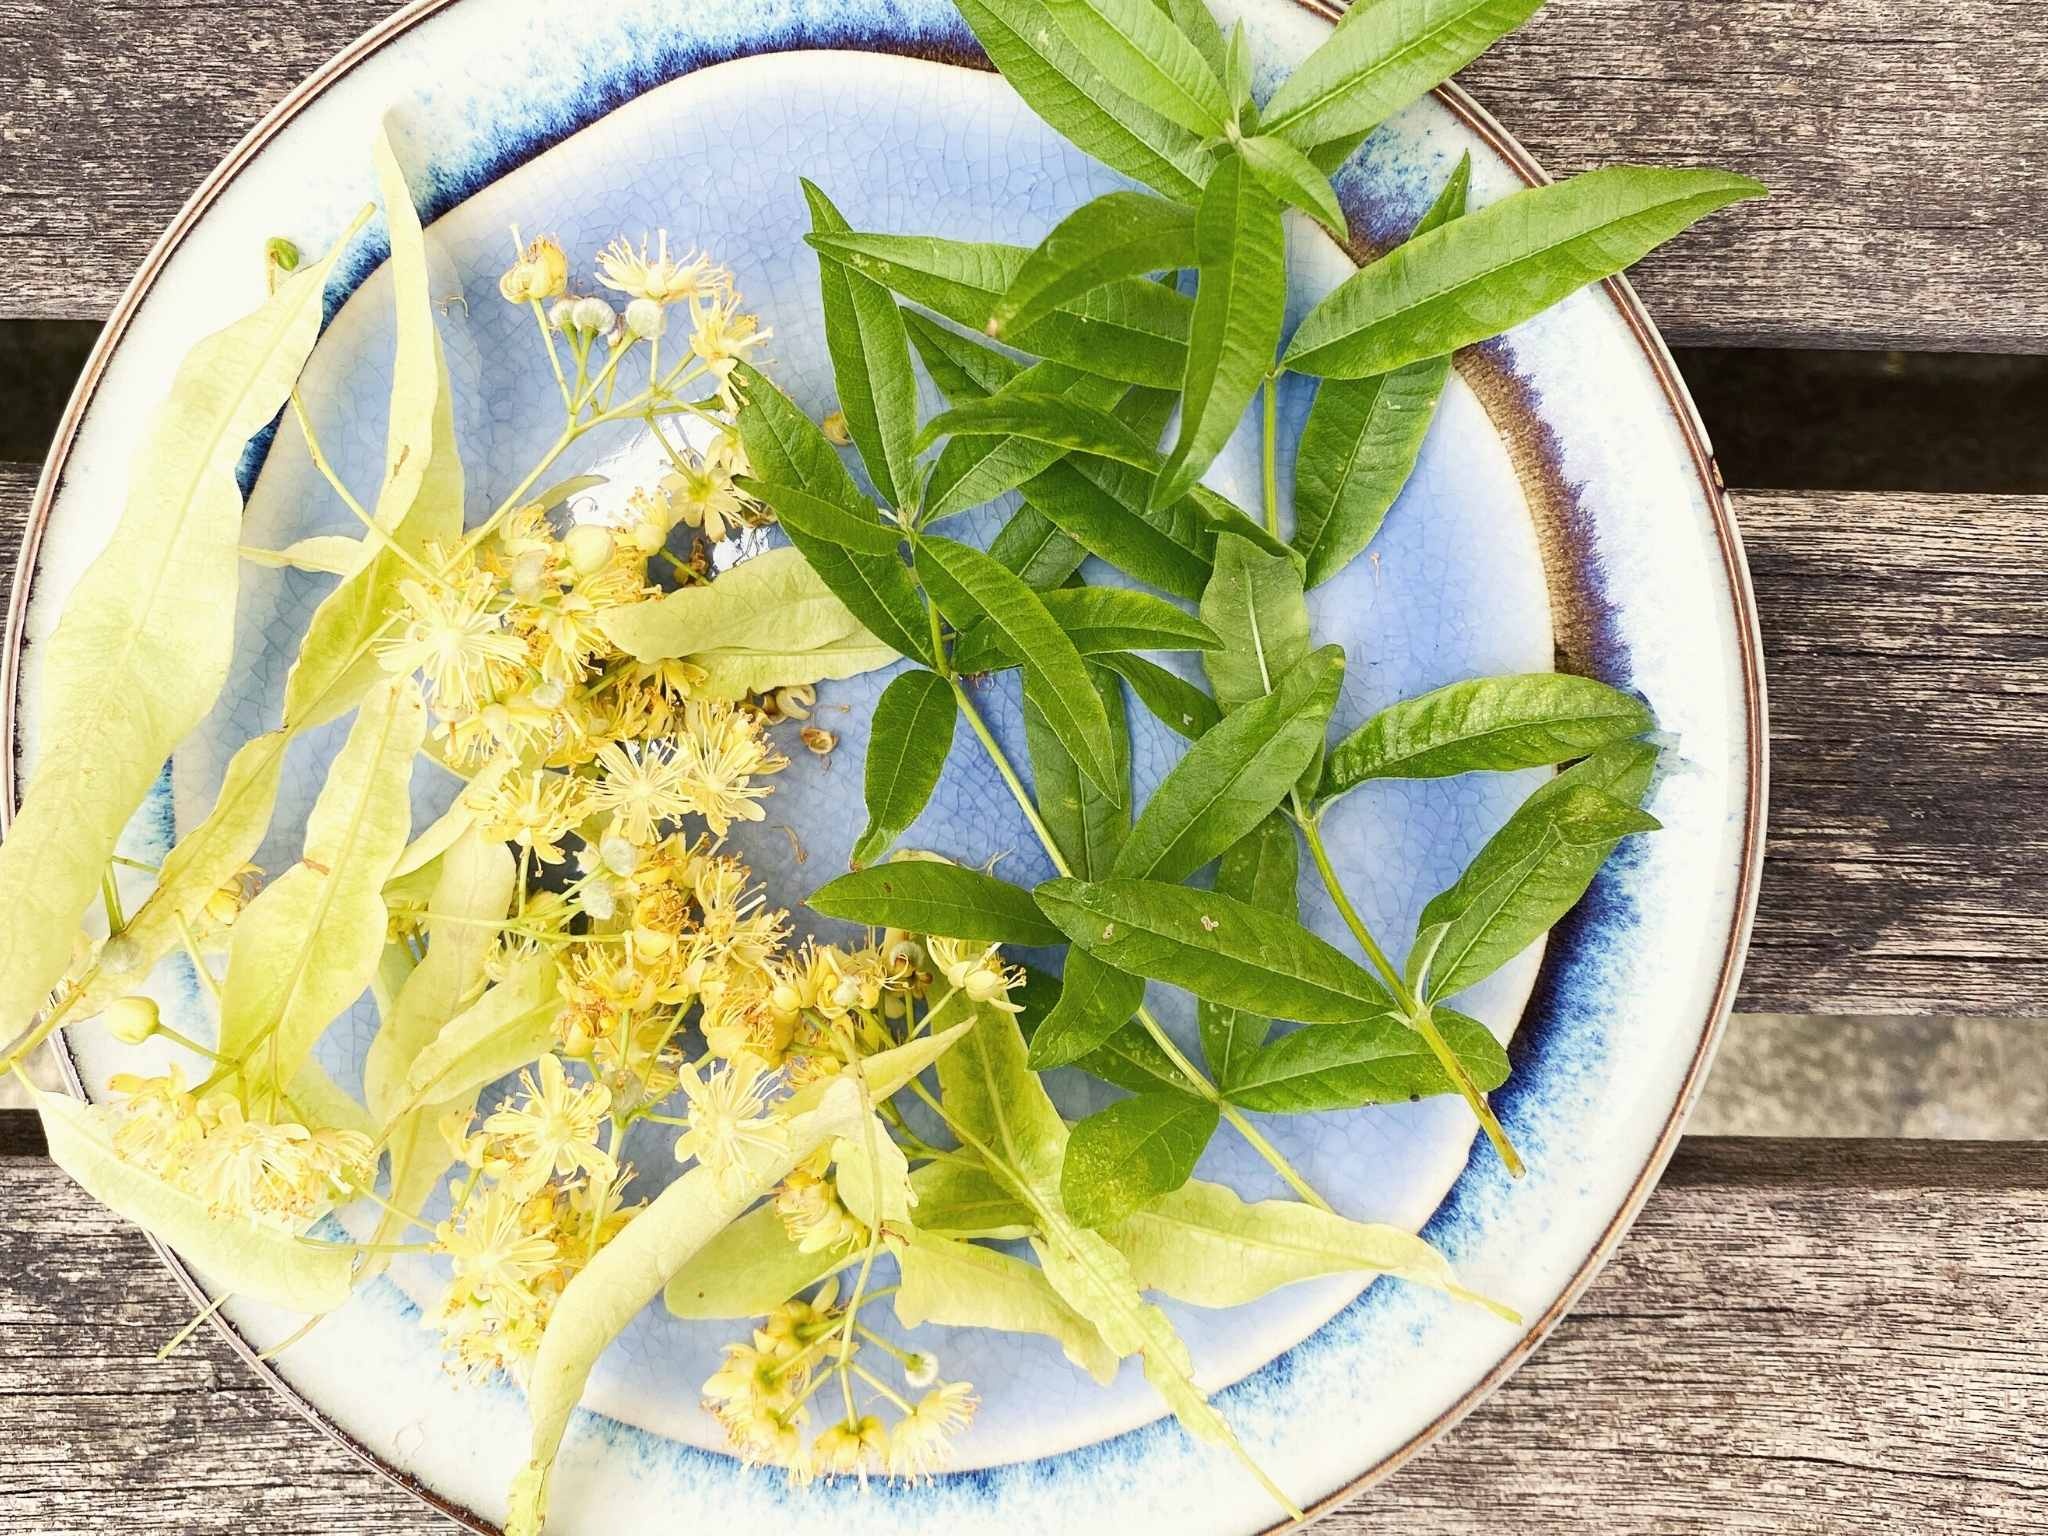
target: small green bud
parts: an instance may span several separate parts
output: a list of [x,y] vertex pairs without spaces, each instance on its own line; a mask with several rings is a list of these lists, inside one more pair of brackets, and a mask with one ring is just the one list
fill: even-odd
[[297,246],[289,240],[280,237],[271,239],[266,246],[266,256],[269,263],[281,271],[288,272],[296,271],[301,262],[301,254]]
[[145,996],[131,995],[118,999],[109,1006],[106,1015],[110,1031],[121,1043],[133,1046],[141,1044],[155,1034],[161,1024],[158,1004]]

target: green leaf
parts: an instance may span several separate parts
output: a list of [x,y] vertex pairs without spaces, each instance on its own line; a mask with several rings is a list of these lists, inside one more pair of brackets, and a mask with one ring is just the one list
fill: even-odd
[[[925,491],[925,525],[987,502],[1025,482],[1069,451],[1062,443],[1026,433],[1008,435],[996,430],[962,432],[948,441],[935,464]],[[968,393],[956,409],[1003,412],[1010,401],[1050,396],[1071,401],[1078,410],[1091,411],[1115,405],[1129,386],[1102,379],[1058,363],[1041,362],[1024,371],[991,395]]]
[[819,914],[879,928],[894,927],[913,932],[976,942],[1039,946],[1062,943],[1062,934],[1037,911],[1030,892],[978,871],[926,859],[901,859],[838,877],[812,893],[807,904]]
[[860,1258],[860,1248],[829,1248],[806,1253],[790,1238],[774,1205],[764,1204],[731,1222],[707,1241],[667,1280],[662,1294],[669,1314],[690,1321],[729,1320],[761,1317]]
[[1359,379],[1325,379],[1319,385],[1300,441],[1295,482],[1296,544],[1308,563],[1307,580],[1311,587],[1335,576],[1368,546],[1412,474],[1451,367],[1448,355],[1410,364],[1391,373]]
[[1764,193],[1754,180],[1720,171],[1617,166],[1516,193],[1402,244],[1333,290],[1297,329],[1282,361],[1295,371],[1342,379],[1382,374],[1499,334],[1589,284],[1615,274],[1700,218],[1730,203]]
[[1386,778],[1427,779],[1478,771],[1504,771],[1563,763],[1656,728],[1653,715],[1641,701],[1592,679],[1557,672],[1472,678],[1393,705],[1372,717],[1332,750],[1319,797],[1334,797],[1367,780]]
[[1208,174],[1210,160],[1198,135],[1142,105],[1118,89],[1055,24],[1044,0],[961,0],[957,7],[996,67],[1032,110],[1089,156],[1173,198],[1194,202]]
[[[1215,886],[1219,892],[1276,915],[1299,917],[1299,855],[1295,827],[1278,811],[1268,816],[1223,854]],[[1262,1015],[1208,1002],[1198,1003],[1198,1025],[1205,1058],[1218,1084],[1227,1090],[1270,1032],[1270,1020]]]
[[979,1159],[968,1153],[950,1153],[915,1170],[911,1180],[918,1199],[915,1215],[918,1231],[962,1239],[1017,1240],[1028,1236],[1036,1227],[1032,1211],[991,1174]]
[[1542,0],[1384,0],[1347,11],[1328,39],[1297,67],[1267,104],[1261,126],[1304,149],[1367,132],[1457,72],[1499,38],[1516,29],[1540,6]]
[[1121,653],[1111,653],[1096,658],[1097,663],[1118,673],[1155,718],[1189,740],[1197,740],[1223,718],[1215,701],[1206,693],[1173,672],[1143,658]]
[[[901,508],[915,492],[917,483],[916,450],[912,442],[917,430],[918,400],[903,318],[886,288],[834,262],[820,261],[820,286],[828,351],[831,356],[841,411],[873,483],[887,504]],[[815,232],[842,233],[850,227],[823,191],[807,179],[800,178]]]
[[[1118,588],[1081,586],[1055,589],[1041,593],[1043,604],[1084,657],[1131,650],[1177,651],[1214,649],[1220,642],[1208,627],[1176,606],[1151,595]],[[967,631],[955,645],[953,658],[958,671],[972,675],[1018,665],[1020,660],[991,628],[978,625]]]
[[1170,1091],[1124,1099],[1082,1120],[1072,1130],[1062,1171],[1061,1198],[1072,1218],[1085,1227],[1103,1228],[1121,1221],[1152,1198],[1180,1188],[1189,1179],[1198,1158],[1221,1121],[1217,1104]]
[[456,438],[452,387],[436,323],[436,294],[420,221],[387,132],[379,132],[373,153],[390,238],[397,339],[385,454],[387,469],[371,518],[388,542],[365,566],[337,586],[316,609],[286,682],[282,723],[288,729],[307,729],[342,717],[387,677],[376,648],[389,619],[404,605],[400,587],[435,547],[452,548],[462,535],[465,497],[463,467]]
[[898,1321],[907,1329],[933,1322],[944,1326],[989,1328],[1045,1336],[1059,1343],[1067,1359],[1103,1385],[1115,1378],[1119,1358],[1105,1343],[1096,1327],[1066,1302],[1038,1268],[1011,1255],[919,1230],[894,1248],[901,1274],[894,1304]]
[[1091,667],[1088,674],[1108,717],[1117,759],[1116,779],[1120,794],[1105,793],[1085,776],[1033,699],[1025,700],[1024,721],[1036,799],[1040,813],[1070,868],[1084,877],[1107,872],[1129,834],[1129,736],[1123,698],[1113,676]]
[[362,568],[372,556],[370,539],[336,535],[317,535],[300,539],[281,549],[265,550],[242,546],[239,552],[242,559],[266,568],[290,569],[345,577]]
[[[1031,325],[1012,329],[1005,340],[1020,350],[1126,383],[1177,389],[1184,371],[1191,302],[1162,284],[1126,278],[1088,292]],[[996,308],[1030,254],[1018,246],[959,242],[922,236],[859,233],[806,238],[814,247],[891,288],[896,293],[974,331],[984,333]]]
[[1083,565],[1088,552],[1056,527],[1036,508],[1028,504],[1021,506],[991,541],[988,551],[992,559],[1012,571],[1034,589],[1043,592],[1057,589]]
[[1454,885],[1431,900],[1422,913],[1410,969],[1429,983],[1415,986],[1427,1002],[1451,996],[1482,980],[1543,935],[1578,901],[1617,842],[1624,836],[1655,829],[1659,823],[1635,809],[1647,789],[1656,754],[1646,743],[1626,742],[1602,750],[1535,791],[1489,841]]
[[1055,1189],[1069,1131],[1037,1075],[1028,1066],[1024,1041],[1014,1017],[999,1009],[974,1006],[959,993],[936,1013],[938,1023],[964,1016],[972,1021],[967,1035],[939,1061],[938,1074],[946,1120],[957,1136],[978,1144],[991,1174],[1033,1210],[1035,1223],[1047,1217],[1046,1191]]
[[1169,772],[1144,809],[1115,867],[1117,876],[1181,882],[1250,834],[1285,802],[1305,769],[1317,758],[1343,682],[1346,661],[1341,646],[1324,647],[1290,670],[1271,694],[1248,704],[1201,737]]
[[903,313],[909,338],[932,380],[949,404],[983,398],[1003,388],[1026,371],[1025,366],[996,348],[945,325],[916,309],[905,309]]
[[417,684],[409,676],[393,679],[367,698],[309,816],[301,860],[267,886],[235,921],[221,1000],[219,1052],[244,1064],[250,1086],[288,1084],[331,1021],[366,990],[383,951],[388,919],[381,889],[407,842],[411,822],[410,786],[415,759],[425,741],[426,711]]
[[1369,974],[1295,921],[1266,913],[1232,898],[1162,882],[1121,878],[1095,882],[1053,880],[1035,891],[1039,906],[1076,946],[1120,970],[1179,987],[1212,1002],[1310,1022],[1355,1020],[1386,1012],[1391,1000]]
[[1025,328],[1063,304],[1109,282],[1196,264],[1195,217],[1186,205],[1135,191],[1115,191],[1092,200],[1062,219],[1030,254],[991,316],[991,335],[1001,336],[1005,330]]
[[1392,1226],[1355,1222],[1299,1201],[1275,1200],[1248,1204],[1222,1185],[1194,1181],[1130,1216],[1107,1235],[1128,1260],[1138,1285],[1194,1305],[1217,1308],[1243,1305],[1288,1284],[1331,1274],[1386,1274],[1471,1302],[1517,1322],[1513,1314],[1458,1285],[1449,1262],[1421,1238]]
[[1144,979],[1114,968],[1078,947],[1068,952],[1058,1002],[1037,1027],[1030,1040],[1029,1059],[1032,1068],[1040,1072],[1064,1065],[1082,1064],[1129,1023],[1145,999]]
[[405,1068],[403,1107],[408,1109],[459,1101],[545,1054],[553,1042],[553,1027],[563,1008],[553,963],[535,956],[452,1016]]
[[[1318,387],[1299,445],[1295,481],[1296,547],[1304,557],[1307,584],[1312,587],[1334,576],[1367,548],[1413,472],[1451,368],[1447,355],[1416,362],[1391,373],[1357,380],[1324,380]],[[1415,229],[1416,237],[1465,213],[1470,170],[1470,153],[1465,154]]]
[[875,706],[865,767],[865,797],[868,825],[851,853],[855,865],[872,864],[913,824],[926,806],[944,768],[957,721],[957,703],[950,685],[936,674],[919,669],[904,672],[892,681]]
[[[508,844],[487,839],[473,826],[442,855],[426,918],[427,952],[406,978],[364,1057],[364,1094],[367,1107],[381,1129],[402,1110],[424,1101],[409,1094],[417,1058],[453,1028],[457,1019],[487,986],[486,965],[500,938],[495,926],[509,914],[519,873]],[[541,977],[528,976],[513,990],[530,1012],[541,999]],[[436,1103],[462,1095],[465,1085],[440,1083],[438,1073],[419,1077],[429,1092],[439,1092]],[[505,1071],[534,1060],[541,1053],[538,1048],[510,1062]],[[554,994],[552,965],[546,968],[545,993]],[[487,1078],[468,1086],[472,1091],[493,1079]]]
[[706,674],[698,690],[705,697],[736,699],[782,687],[852,677],[892,663],[899,653],[870,632],[799,548],[778,547],[743,561],[708,583],[685,587],[655,600],[605,609],[597,617],[599,628],[614,645],[645,662],[685,657]]
[[1199,521],[1188,502],[1153,513],[1146,509],[1148,476],[1113,463],[1076,457],[1053,464],[1020,488],[1027,505],[1080,547],[1139,580],[1183,598],[1198,598],[1209,580],[1211,563],[1198,547],[1203,543]]
[[1157,1042],[1134,1018],[1121,1026],[1099,1046],[1074,1064],[1114,1085],[1136,1093],[1163,1089],[1192,1095],[1198,1092],[1194,1083],[1170,1059]]
[[1214,574],[1201,599],[1201,617],[1223,641],[1222,647],[1204,654],[1203,662],[1217,701],[1226,715],[1252,700],[1263,697],[1308,654],[1311,635],[1300,570],[1288,559],[1258,550],[1247,541],[1233,536],[1217,540]]
[[233,649],[242,501],[235,473],[245,445],[282,407],[319,333],[325,284],[342,247],[292,276],[259,311],[200,342],[179,365],[168,395],[150,420],[111,539],[75,585],[39,658],[38,761],[0,851],[0,893],[9,919],[0,928],[0,1036],[11,1037],[31,1022],[71,960],[78,928],[130,816],[148,795],[173,747],[206,716],[227,675]]
[[1068,396],[1025,393],[1011,388],[985,399],[954,407],[928,422],[918,442],[925,446],[942,436],[1018,437],[1066,452],[1087,453],[1138,466],[1150,464],[1154,450],[1109,413],[1086,406]]
[[815,496],[797,487],[777,484],[748,476],[735,477],[738,488],[772,508],[783,526],[797,528],[813,539],[826,541],[856,552],[894,557],[904,536],[900,526],[878,520],[876,509],[871,503],[863,512],[855,512],[834,501]]
[[1129,96],[1158,114],[1203,137],[1222,134],[1233,115],[1221,81],[1200,50],[1151,0],[1047,0],[1047,8],[1072,42]]
[[1083,773],[1108,795],[1128,797],[1128,789],[1116,781],[1117,756],[1106,712],[1074,644],[1051,616],[1039,595],[981,551],[941,538],[921,537],[916,544],[920,566],[928,561],[969,596],[1007,647],[1023,658],[1025,696],[1057,734]]
[[[1370,1105],[1401,1102],[1460,1092],[1422,1036],[1394,1012],[1342,1024],[1312,1024],[1277,1038],[1241,1060],[1226,1088],[1226,1097],[1233,1103],[1260,1112],[1287,1113],[1350,1109]],[[1440,1032],[1481,1091],[1496,1089],[1507,1080],[1510,1066],[1505,1052],[1485,1024],[1441,1008],[1433,1015]]]
[[1276,135],[1259,135],[1241,140],[1237,149],[1261,186],[1276,200],[1311,215],[1339,242],[1349,242],[1350,234],[1347,218],[1326,176],[1299,149]]
[[[746,402],[736,421],[753,472],[766,481],[797,487],[857,514],[867,503],[821,429],[760,373],[741,362],[735,372]],[[930,666],[933,662],[928,620],[922,600],[907,568],[896,555],[862,554],[814,537],[793,525],[786,530],[815,573],[877,639],[899,653]]]
[[169,1245],[222,1289],[292,1311],[319,1315],[335,1310],[349,1299],[355,1253],[353,1247],[302,1243],[293,1232],[263,1222],[219,1214],[205,1201],[123,1160],[114,1149],[111,1113],[32,1086],[27,1090],[39,1114],[51,1158],[95,1200]]
[[1208,183],[1196,215],[1199,279],[1187,349],[1180,434],[1148,501],[1154,508],[1171,504],[1187,493],[1227,442],[1274,365],[1286,316],[1286,241],[1278,204],[1249,172],[1243,159],[1226,156]]
[[1219,25],[1207,7],[1206,0],[1154,0],[1184,36],[1193,42],[1208,67],[1220,79],[1228,79],[1227,44]]

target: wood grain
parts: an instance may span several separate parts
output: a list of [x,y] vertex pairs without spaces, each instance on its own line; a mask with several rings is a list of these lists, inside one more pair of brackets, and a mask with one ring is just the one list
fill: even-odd
[[[1441,1444],[1327,1521],[1332,1536],[1521,1536],[1584,1531],[1682,1536],[1798,1531],[1812,1536],[2048,1533],[2048,1223],[2048,1147],[1706,1140],[1686,1143],[1614,1262],[1531,1362]],[[167,1364],[152,1356],[185,1319],[188,1304],[135,1232],[78,1195],[47,1162],[0,1152],[0,1442],[10,1453],[0,1488],[0,1529],[50,1536],[205,1536],[277,1531],[302,1536],[424,1536],[454,1529],[355,1462],[254,1379],[210,1328]]]
[[[2048,498],[1745,492],[1736,505],[1756,583],[1772,699],[1772,782],[1770,833],[1761,904],[1738,1008],[1749,1013],[2026,1015],[2048,1013],[2048,804],[2037,766],[2048,751],[2048,639],[2037,619],[2048,607]],[[0,575],[9,579],[35,471],[0,463]]]
[[[1649,261],[1639,275],[1650,309],[1675,342],[2022,350],[2048,345],[2048,289],[2038,279],[2043,257],[2041,170],[2048,161],[2048,11],[2027,0],[1554,0],[1531,25],[1467,72],[1472,91],[1556,175],[1618,160],[1726,164],[1764,179],[1775,197],[1716,218]],[[265,110],[350,39],[399,7],[396,0],[0,0],[0,50],[14,83],[0,120],[0,316],[104,317],[155,239],[193,188]]]

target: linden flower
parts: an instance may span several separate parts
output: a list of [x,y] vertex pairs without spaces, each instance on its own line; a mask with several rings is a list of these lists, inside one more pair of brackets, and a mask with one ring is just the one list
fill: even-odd
[[960,989],[972,1002],[1015,1014],[1021,1012],[1021,1005],[1010,1001],[1008,992],[1022,983],[1025,974],[1020,970],[1006,970],[999,961],[999,945],[980,946],[937,936],[927,939],[927,949],[933,963],[953,987]]
[[326,1207],[364,1172],[371,1144],[366,1136],[345,1132],[314,1133],[300,1125],[275,1125],[246,1119],[236,1101],[223,1097],[208,1102],[217,1121],[192,1153],[189,1176],[182,1182],[218,1215],[246,1217],[296,1229]]
[[672,752],[652,743],[629,746],[615,741],[599,751],[596,761],[604,774],[588,791],[587,803],[591,811],[611,813],[613,830],[632,844],[648,844],[656,838],[658,823],[678,819],[693,807]]
[[820,1471],[829,1476],[858,1474],[864,1482],[870,1465],[883,1459],[887,1452],[889,1436],[880,1419],[871,1414],[834,1424],[819,1435],[812,1448]]
[[951,1461],[954,1437],[970,1423],[978,1401],[968,1383],[947,1383],[924,1395],[896,1425],[889,1438],[884,1462],[890,1475],[915,1480],[928,1477]]
[[821,1253],[849,1247],[865,1238],[867,1230],[850,1212],[839,1198],[833,1180],[812,1170],[801,1167],[792,1171],[773,1196],[773,1206],[787,1233],[802,1253]]
[[682,301],[718,300],[731,290],[731,275],[701,252],[674,259],[670,256],[667,231],[659,231],[652,253],[645,239],[637,250],[622,236],[598,254],[599,281],[608,288],[634,299],[666,305]]
[[599,1082],[581,1088],[571,1085],[559,1058],[551,1054],[540,1058],[538,1085],[531,1071],[522,1073],[523,1105],[508,1102],[484,1122],[484,1132],[507,1143],[507,1151],[520,1165],[529,1186],[537,1186],[553,1175],[568,1177],[582,1171],[608,1181],[616,1171],[614,1159],[596,1143],[611,1102],[611,1093]]
[[583,821],[584,795],[582,784],[566,775],[539,770],[524,770],[509,774],[495,784],[484,799],[466,801],[478,815],[487,836],[528,847],[544,864],[562,863],[567,856],[560,843]]
[[724,1360],[719,1370],[703,1384],[702,1393],[710,1403],[737,1405],[753,1411],[794,1408],[808,1373],[784,1359],[747,1344],[731,1344],[724,1347]]
[[760,734],[751,718],[730,706],[690,701],[683,704],[675,755],[693,812],[703,817],[717,837],[725,836],[734,820],[762,821],[766,814],[757,802],[771,793],[768,787],[751,784],[753,777],[778,772],[787,764]]
[[716,544],[744,525],[740,515],[745,503],[730,476],[707,461],[680,469],[662,481],[672,510],[688,526],[701,529],[709,540]]
[[691,301],[693,329],[691,350],[720,382],[722,388],[728,384],[736,364],[745,359],[751,350],[772,337],[772,331],[760,329],[757,316],[740,310],[738,295],[733,295],[720,302]]
[[391,673],[421,672],[433,688],[437,709],[465,713],[493,696],[526,661],[526,649],[517,636],[505,631],[502,615],[490,610],[489,590],[476,585],[434,588],[408,578],[398,588],[410,615],[403,633],[379,645],[381,663]]
[[436,1230],[436,1240],[453,1261],[456,1276],[479,1295],[487,1297],[502,1289],[519,1293],[555,1266],[559,1250],[551,1238],[528,1231],[523,1201],[502,1187],[493,1187],[465,1208],[459,1222],[443,1221]]
[[701,1076],[693,1063],[681,1072],[680,1084],[689,1102],[686,1128],[678,1138],[673,1151],[678,1163],[694,1158],[723,1184],[735,1174],[745,1174],[747,1160],[754,1154],[780,1152],[787,1144],[787,1126],[773,1116],[766,1096],[774,1084],[757,1063],[745,1059]]

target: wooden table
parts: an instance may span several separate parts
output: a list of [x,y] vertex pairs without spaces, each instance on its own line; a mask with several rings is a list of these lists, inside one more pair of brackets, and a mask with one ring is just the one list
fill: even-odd
[[[1442,1445],[1328,1523],[1333,1532],[2048,1532],[2048,1145],[1690,1139],[1613,1264],[1537,1357]],[[1765,179],[1772,202],[1702,227],[1644,265],[1638,286],[1676,344],[2048,352],[2048,258],[2041,225],[2048,158],[2048,13],[2030,0],[1559,0],[1464,79],[1555,174],[1618,159],[1724,163]],[[1772,812],[1766,881],[1740,1007],[1749,1013],[2048,1015],[2048,803],[2040,768],[2048,734],[2048,498],[1889,494],[1880,489],[1820,494],[1741,490],[1736,498],[1763,614],[1773,713]],[[187,1308],[138,1235],[67,1192],[26,1117],[0,1113],[0,1531],[31,1533],[411,1533],[450,1529],[296,1418],[207,1333],[165,1365],[153,1358]],[[394,0],[0,0],[0,319],[101,319],[187,192],[269,105],[334,50],[395,8]],[[37,468],[0,463],[0,549],[12,550]]]

